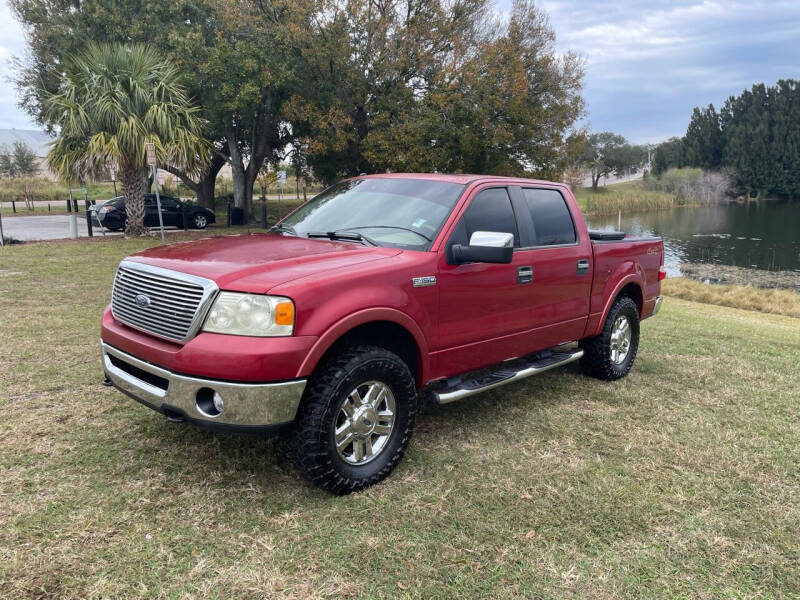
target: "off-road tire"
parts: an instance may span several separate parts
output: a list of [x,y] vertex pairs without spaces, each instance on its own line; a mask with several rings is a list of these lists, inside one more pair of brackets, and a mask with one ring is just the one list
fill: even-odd
[[[344,495],[378,483],[389,475],[402,457],[412,435],[417,409],[417,395],[414,379],[405,362],[389,350],[369,345],[354,345],[340,350],[318,367],[308,383],[293,426],[283,435],[282,448],[285,456],[306,479],[325,490],[338,495]],[[374,380],[387,384],[395,398],[396,414],[394,426],[384,449],[368,463],[361,465],[351,465],[344,461],[337,452],[333,436],[334,421],[342,403],[349,393],[361,383]]]
[[[584,351],[584,355],[581,360],[581,367],[587,375],[604,380],[617,380],[628,374],[635,360],[638,348],[640,328],[639,315],[636,303],[630,297],[622,296],[615,300],[606,318],[602,332],[598,336],[582,340],[579,345]],[[618,365],[611,359],[611,338],[612,330],[617,319],[623,315],[628,319],[631,330],[630,348],[624,361]]]

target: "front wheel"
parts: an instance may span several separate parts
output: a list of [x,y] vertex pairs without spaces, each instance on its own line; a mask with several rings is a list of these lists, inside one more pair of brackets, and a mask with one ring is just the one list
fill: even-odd
[[365,345],[356,345],[340,351],[318,368],[309,382],[294,425],[283,439],[284,452],[302,475],[319,487],[335,494],[343,495],[373,485],[388,476],[402,457],[412,435],[417,406],[415,382],[406,364],[395,354],[382,348]]
[[204,229],[207,225],[208,221],[206,216],[202,214],[198,214],[194,216],[192,223],[194,228],[199,229]]
[[602,331],[598,336],[581,341],[580,346],[585,351],[580,363],[586,373],[597,378],[607,380],[616,380],[625,376],[630,370],[637,354],[640,330],[638,309],[636,304],[630,297],[619,297],[614,302],[608,314]]

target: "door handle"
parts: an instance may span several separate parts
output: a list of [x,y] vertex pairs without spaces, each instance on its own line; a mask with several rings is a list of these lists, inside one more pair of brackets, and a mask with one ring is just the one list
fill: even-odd
[[577,274],[584,274],[588,273],[589,269],[589,259],[581,259],[577,261]]
[[533,271],[531,266],[520,266],[517,270],[517,283],[522,284],[531,283],[533,279]]

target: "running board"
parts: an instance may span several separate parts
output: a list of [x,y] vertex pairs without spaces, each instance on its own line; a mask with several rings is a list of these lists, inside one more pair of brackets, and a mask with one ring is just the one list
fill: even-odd
[[503,365],[498,366],[486,373],[473,378],[461,381],[459,380],[451,386],[434,392],[433,396],[435,401],[440,404],[446,404],[516,381],[529,377],[578,360],[584,355],[583,349],[570,352],[550,353],[545,356],[516,365],[513,369]]

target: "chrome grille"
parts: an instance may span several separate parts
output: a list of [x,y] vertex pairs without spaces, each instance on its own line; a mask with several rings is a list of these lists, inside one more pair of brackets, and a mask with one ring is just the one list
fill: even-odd
[[159,337],[180,342],[186,341],[195,334],[202,321],[218,287],[210,280],[131,261],[123,261],[118,268],[112,291],[112,314],[120,322]]

